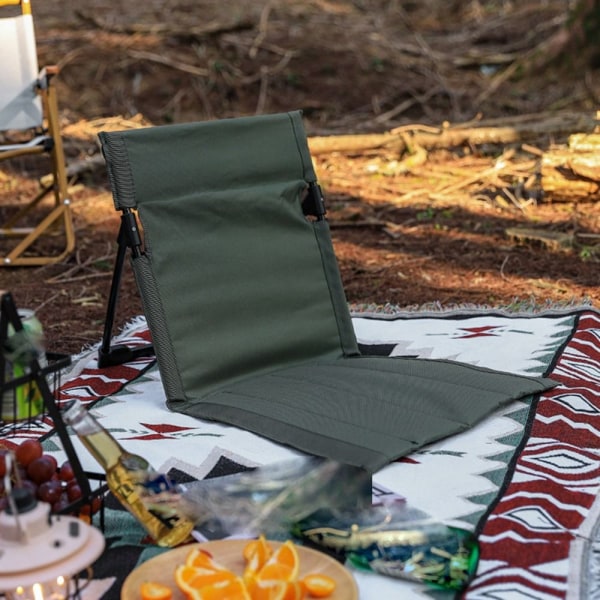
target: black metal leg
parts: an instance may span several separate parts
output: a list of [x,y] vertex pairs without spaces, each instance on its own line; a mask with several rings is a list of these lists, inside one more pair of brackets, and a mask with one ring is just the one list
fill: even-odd
[[121,279],[127,247],[130,247],[134,256],[139,256],[141,241],[137,229],[137,224],[134,216],[130,211],[125,211],[122,216],[118,237],[118,247],[109,296],[102,340],[98,355],[98,367],[103,368],[123,364],[143,356],[150,356],[154,354],[154,349],[151,344],[137,348],[131,348],[125,345],[111,346],[111,340]]

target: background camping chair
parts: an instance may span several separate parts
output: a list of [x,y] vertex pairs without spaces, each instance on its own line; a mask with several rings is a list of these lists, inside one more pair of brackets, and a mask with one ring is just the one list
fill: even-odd
[[[548,379],[517,376],[446,361],[365,356],[359,353],[329,233],[322,199],[314,172],[299,111],[285,114],[176,125],[100,134],[116,207],[123,212],[119,242],[131,248],[132,264],[152,337],[169,409],[191,415],[233,424],[303,451],[373,471],[427,443],[465,429],[505,402],[552,387]],[[138,229],[135,210],[144,230]]]
[[[53,78],[58,71],[56,67],[47,67],[39,73],[33,22],[29,0],[0,0],[0,133],[0,161],[41,154],[49,156],[51,167],[51,179],[29,203],[8,215],[3,213],[0,219],[0,239],[3,245],[0,251],[0,266],[39,265],[60,261],[74,249],[75,241],[67,189],[67,182],[56,95]],[[54,242],[50,251],[46,245],[35,245],[45,233],[60,237],[62,249],[56,251]],[[49,195],[53,196],[52,207],[40,216],[42,200]],[[4,243],[12,242],[10,250],[5,254]]]

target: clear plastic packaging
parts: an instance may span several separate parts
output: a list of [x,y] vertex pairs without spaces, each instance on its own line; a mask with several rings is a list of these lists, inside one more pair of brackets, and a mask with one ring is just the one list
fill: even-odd
[[263,534],[273,539],[289,537],[290,526],[321,508],[327,506],[339,509],[358,509],[371,505],[371,477],[366,471],[329,460],[306,457],[258,468],[254,470],[233,475],[178,485],[178,495],[149,492],[144,501],[153,511],[168,511],[170,505],[183,515],[196,523],[196,530],[209,539],[234,536],[239,537],[251,537]]

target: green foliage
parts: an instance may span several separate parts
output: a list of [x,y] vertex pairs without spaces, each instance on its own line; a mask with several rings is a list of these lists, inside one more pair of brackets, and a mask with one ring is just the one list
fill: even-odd
[[378,57],[374,57],[371,61],[371,67],[374,71],[378,72],[381,72],[385,71],[386,65],[386,60]]
[[417,221],[426,221],[431,220],[433,219],[435,215],[435,210],[431,207],[429,207],[425,209],[425,210],[417,212],[416,217]]
[[597,248],[594,246],[583,245],[579,251],[579,258],[584,262],[592,260],[596,258],[598,253]]
[[416,213],[416,219],[419,221],[431,221],[437,217],[442,220],[452,218],[454,210],[448,208],[440,211],[436,211],[433,207],[430,206]]

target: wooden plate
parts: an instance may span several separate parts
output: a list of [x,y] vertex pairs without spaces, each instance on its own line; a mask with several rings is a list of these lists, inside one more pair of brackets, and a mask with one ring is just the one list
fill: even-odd
[[[144,581],[153,581],[168,585],[173,591],[173,600],[186,600],[185,595],[176,586],[173,575],[176,567],[184,562],[191,549],[198,547],[208,551],[219,562],[241,577],[245,566],[242,551],[248,540],[220,540],[209,542],[182,546],[159,555],[143,563],[128,575],[121,590],[121,600],[140,600],[139,588]],[[310,573],[324,573],[334,578],[337,583],[334,593],[327,598],[331,600],[358,600],[358,588],[350,572],[334,559],[318,551],[300,546],[296,546],[300,562],[299,579]],[[274,549],[282,544],[279,542],[269,541]]]

